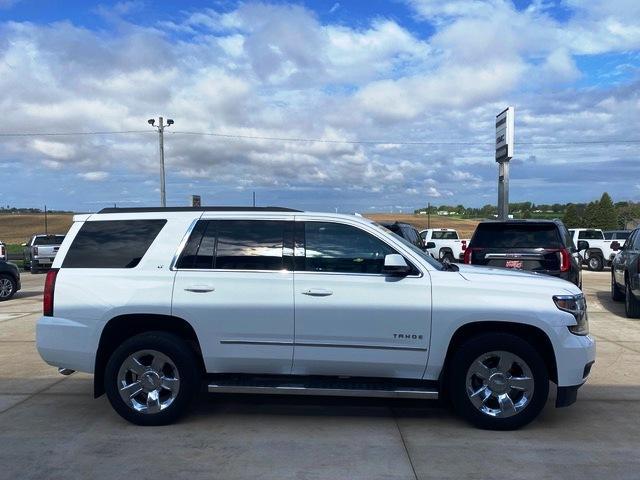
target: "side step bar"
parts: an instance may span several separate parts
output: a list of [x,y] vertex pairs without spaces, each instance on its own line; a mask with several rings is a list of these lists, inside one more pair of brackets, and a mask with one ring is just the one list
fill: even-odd
[[433,400],[437,400],[439,396],[438,390],[427,385],[419,386],[377,382],[361,382],[347,381],[325,382],[285,381],[280,382],[272,381],[259,381],[252,382],[247,380],[232,382],[224,379],[220,381],[211,380],[208,385],[208,392],[214,393],[274,394],[293,395],[363,397],[390,398],[399,398]]

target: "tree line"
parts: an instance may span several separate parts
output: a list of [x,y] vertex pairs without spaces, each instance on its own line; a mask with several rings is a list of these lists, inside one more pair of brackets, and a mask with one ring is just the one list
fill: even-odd
[[[624,201],[614,203],[609,194],[605,191],[599,200],[586,203],[570,203],[536,204],[532,202],[517,202],[509,204],[509,212],[516,219],[541,218],[561,218],[567,227],[572,228],[578,227],[599,228],[604,230],[623,229],[640,221],[640,203]],[[435,215],[439,212],[445,212],[465,218],[494,218],[498,213],[497,206],[489,204],[479,208],[460,205],[444,205],[432,205],[415,210],[414,213],[418,214],[423,212]]]

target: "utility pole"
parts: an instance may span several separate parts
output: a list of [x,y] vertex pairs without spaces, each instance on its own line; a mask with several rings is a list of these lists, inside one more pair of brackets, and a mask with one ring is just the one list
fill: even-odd
[[47,207],[48,206],[44,205],[44,213],[45,231],[45,235],[48,235],[48,222],[47,211]]
[[496,141],[495,160],[499,165],[498,188],[498,219],[504,221],[508,219],[509,203],[509,162],[513,156],[514,148],[514,107],[509,107],[496,116]]
[[430,212],[431,206],[429,201],[428,203],[427,215],[428,219],[428,229],[430,229]]
[[253,207],[256,207],[256,194],[254,190],[253,193]]
[[168,124],[164,125],[164,120],[162,116],[160,116],[156,127],[155,123],[155,119],[149,119],[148,122],[151,126],[157,128],[159,135],[159,146],[160,168],[160,184],[161,206],[166,208],[166,198],[165,175],[164,146],[164,128],[165,128],[174,124],[173,119],[167,119],[167,123]]

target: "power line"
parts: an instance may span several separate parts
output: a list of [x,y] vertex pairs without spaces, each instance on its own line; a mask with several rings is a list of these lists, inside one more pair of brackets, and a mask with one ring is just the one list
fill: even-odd
[[[215,132],[171,131],[171,135],[211,136],[212,137],[243,140],[256,140],[290,142],[336,144],[369,145],[418,146],[422,145],[443,146],[481,146],[494,147],[494,142],[446,141],[410,141],[376,140],[340,140],[316,138],[280,137],[236,134],[227,134]],[[0,132],[0,137],[26,137],[49,136],[78,136],[153,133],[148,130],[123,130],[121,131],[60,132]],[[594,145],[603,145],[622,144],[627,145],[640,144],[640,139],[600,139],[598,140],[570,140],[557,142],[553,141],[517,142],[517,145],[536,146]]]

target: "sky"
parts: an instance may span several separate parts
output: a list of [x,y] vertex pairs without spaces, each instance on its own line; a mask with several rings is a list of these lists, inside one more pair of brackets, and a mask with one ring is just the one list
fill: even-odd
[[195,193],[208,205],[250,205],[255,190],[257,204],[343,212],[410,211],[428,204],[479,206],[497,201],[497,165],[494,160],[495,116],[507,106],[515,106],[515,153],[511,165],[510,200],[543,203],[591,201],[607,190],[615,200],[640,201],[640,3],[636,0],[440,0],[244,1],[129,1],[123,2],[0,0],[0,205],[93,211],[115,204],[124,207],[159,205],[158,133],[146,121],[161,115],[176,122],[165,130],[167,205],[187,205]]

